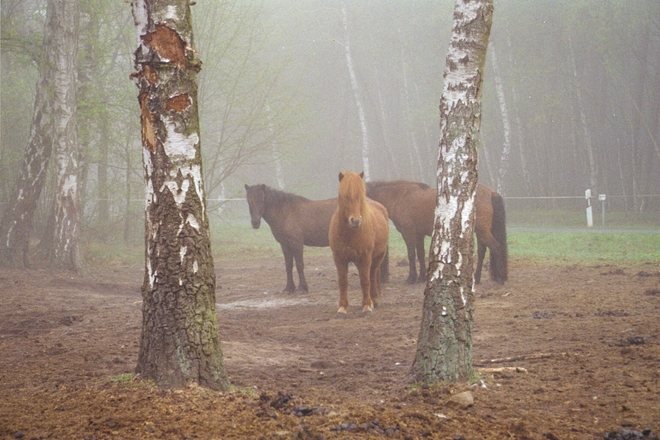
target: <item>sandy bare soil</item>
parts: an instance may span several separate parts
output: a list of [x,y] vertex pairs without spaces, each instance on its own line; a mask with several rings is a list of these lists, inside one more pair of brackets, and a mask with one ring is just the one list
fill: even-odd
[[[474,384],[446,384],[428,387],[411,386],[408,376],[419,330],[424,285],[404,285],[408,266],[394,267],[380,306],[370,318],[360,318],[358,279],[352,268],[348,320],[335,319],[338,297],[335,268],[329,255],[306,257],[310,294],[281,294],[285,283],[282,257],[216,262],[218,317],[226,368],[237,391],[222,394],[197,387],[164,391],[129,376],[136,362],[141,321],[141,268],[97,268],[84,278],[38,270],[22,271],[0,269],[0,437],[10,439],[220,439],[243,438],[354,439],[358,438],[437,439],[579,439],[612,438],[652,438],[660,433],[660,268],[657,261],[632,267],[610,265],[586,266],[543,266],[513,259],[508,282],[504,287],[487,282],[477,287],[474,341],[475,365],[481,369],[482,380]],[[470,391],[474,403],[457,401],[457,394]],[[519,367],[498,372],[483,368]]]

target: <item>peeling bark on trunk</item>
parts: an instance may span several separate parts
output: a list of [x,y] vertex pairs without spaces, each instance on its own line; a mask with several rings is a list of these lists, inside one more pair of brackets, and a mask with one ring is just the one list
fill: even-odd
[[37,83],[31,130],[19,173],[0,224],[0,264],[21,268],[29,266],[28,251],[34,213],[46,179],[48,165],[52,152],[53,143],[52,138],[53,82],[56,51],[54,47],[62,30],[57,22],[58,16],[55,12],[57,1],[49,0],[47,9],[48,13],[43,40],[43,59],[39,65],[39,78]]
[[142,289],[143,301],[143,323],[136,371],[144,378],[153,380],[161,387],[181,387],[192,381],[215,390],[229,389],[229,381],[224,369],[215,310],[215,278],[202,172],[196,76],[202,65],[193,44],[192,20],[189,0],[132,0],[132,7],[138,39],[135,61],[136,72],[133,76],[139,89],[138,98],[141,114],[143,161],[146,185],[145,254],[145,276]]
[[365,181],[370,181],[369,148],[368,133],[365,114],[359,90],[351,54],[348,27],[348,21],[345,3],[342,0],[342,7],[344,34],[345,39],[344,44],[346,59],[353,93],[358,112],[362,134],[362,156],[364,176]]
[[79,13],[78,0],[57,0],[56,12],[59,17],[58,20],[63,29],[56,51],[56,72],[54,80],[55,96],[53,110],[53,136],[57,167],[57,191],[55,199],[55,221],[53,246],[50,250],[50,267],[59,270],[71,270],[77,272],[82,270],[82,257],[80,253],[80,221],[78,172],[79,174],[79,156],[77,136],[76,99],[76,89]]
[[437,177],[438,193],[434,229],[430,251],[421,327],[411,374],[415,381],[427,383],[466,380],[472,368],[472,333],[474,302],[474,204],[477,181],[477,150],[481,111],[481,90],[486,53],[492,20],[493,0],[456,0],[453,29],[446,61],[443,92],[440,106],[441,128]]

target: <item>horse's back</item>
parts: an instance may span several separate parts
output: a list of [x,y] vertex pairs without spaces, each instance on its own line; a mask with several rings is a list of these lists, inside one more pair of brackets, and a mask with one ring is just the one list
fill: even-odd
[[372,185],[367,184],[368,196],[382,203],[386,208],[389,216],[402,234],[408,231],[415,234],[422,233],[426,235],[431,235],[434,221],[434,212],[436,201],[436,191],[424,183],[406,180],[398,180],[390,182],[379,182]]
[[315,201],[307,201],[304,205],[300,207],[297,221],[303,234],[304,240],[304,245],[318,247],[324,247],[329,245],[328,233],[332,217],[337,208],[337,198]]

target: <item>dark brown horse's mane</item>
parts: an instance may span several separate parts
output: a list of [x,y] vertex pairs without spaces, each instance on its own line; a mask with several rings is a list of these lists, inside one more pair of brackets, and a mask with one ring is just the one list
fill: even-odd
[[268,186],[264,184],[264,191],[266,195],[265,200],[269,203],[273,203],[279,205],[287,203],[297,203],[307,201],[311,201],[303,196],[275,189]]
[[432,188],[425,183],[403,180],[398,180],[396,181],[374,181],[366,182],[367,188],[372,189],[378,187],[389,186],[393,186],[398,185],[404,182],[417,186],[424,190]]

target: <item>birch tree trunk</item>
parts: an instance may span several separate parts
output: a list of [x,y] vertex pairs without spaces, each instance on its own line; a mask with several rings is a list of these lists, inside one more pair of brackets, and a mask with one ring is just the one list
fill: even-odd
[[370,181],[369,149],[369,144],[368,133],[365,115],[354,68],[351,53],[348,26],[348,21],[346,7],[344,1],[342,1],[342,8],[344,32],[344,45],[347,65],[351,82],[352,89],[358,112],[362,134],[362,156],[364,176],[365,181]]
[[497,59],[495,48],[491,41],[491,62],[495,79],[496,92],[498,99],[502,119],[504,140],[503,146],[500,158],[500,165],[497,180],[496,191],[502,195],[505,193],[504,186],[504,179],[508,170],[510,150],[511,149],[510,134],[511,132],[507,104]]
[[51,268],[62,270],[70,270],[78,272],[82,270],[82,257],[80,251],[80,236],[79,169],[79,149],[77,137],[77,113],[76,90],[79,16],[78,0],[56,0],[56,13],[62,30],[56,49],[56,72],[54,77],[53,136],[57,167],[57,189],[54,206],[55,211],[52,247],[49,251]]
[[56,52],[54,46],[62,29],[57,21],[59,17],[55,12],[57,1],[49,0],[47,8],[47,16],[43,42],[43,57],[38,64],[39,68],[39,78],[37,83],[32,122],[29,136],[18,177],[14,185],[0,224],[0,264],[22,268],[29,266],[28,251],[34,213],[46,179],[48,163],[51,157],[53,144],[52,137],[53,79]]
[[135,73],[131,76],[136,80],[141,117],[143,162],[146,186],[145,241],[145,275],[142,289],[143,303],[143,322],[136,372],[146,379],[153,379],[161,388],[181,387],[191,382],[216,390],[229,389],[229,381],[225,371],[218,333],[215,305],[215,277],[202,171],[198,110],[197,77],[201,64],[193,43],[192,19],[189,0],[131,0],[139,47],[135,52]]
[[474,204],[477,181],[477,155],[481,110],[481,91],[486,53],[492,20],[493,0],[456,0],[453,26],[444,75],[444,87],[440,104],[441,128],[437,177],[438,195],[424,298],[423,314],[416,353],[411,372],[415,381],[426,383],[466,380],[472,368],[472,335],[474,300]]
[[[513,102],[513,112],[515,116],[516,128],[518,136],[518,147],[521,170],[525,184],[525,195],[532,195],[534,192],[527,163],[527,148],[525,142],[522,121],[520,116],[523,104],[518,98],[515,80],[511,87]],[[513,50],[508,25],[506,25],[509,66],[512,70],[515,66],[513,58]]]
[[572,72],[580,116],[580,120],[584,137],[583,141],[587,154],[589,165],[590,175],[590,186],[593,191],[597,191],[597,168],[591,138],[591,134],[588,126],[586,114],[584,107],[584,102],[578,76],[574,50],[569,30],[568,37],[568,42]]

